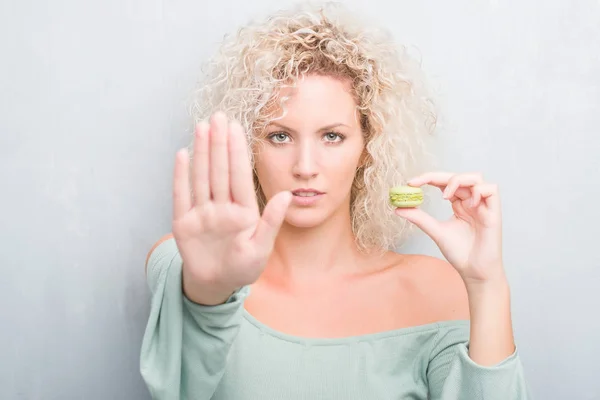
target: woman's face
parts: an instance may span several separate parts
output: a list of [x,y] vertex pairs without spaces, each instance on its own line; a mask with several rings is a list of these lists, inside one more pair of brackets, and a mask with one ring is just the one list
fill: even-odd
[[[291,225],[305,228],[315,226],[339,212],[349,213],[350,191],[364,146],[364,142],[355,101],[351,95],[349,82],[325,76],[310,75],[299,81],[295,90],[285,89],[279,95],[290,96],[284,104],[287,111],[286,116],[270,124],[267,128],[262,145],[258,145],[255,161],[257,176],[267,201],[280,191],[289,190],[295,194],[284,221]],[[318,191],[316,197],[312,191]]]

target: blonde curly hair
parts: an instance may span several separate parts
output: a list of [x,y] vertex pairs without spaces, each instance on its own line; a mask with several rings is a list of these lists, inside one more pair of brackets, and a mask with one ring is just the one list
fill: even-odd
[[[356,101],[366,145],[365,162],[358,166],[351,193],[351,212],[352,229],[360,251],[390,250],[401,244],[413,227],[406,219],[393,216],[388,193],[390,187],[401,184],[422,170],[429,162],[426,140],[435,130],[437,119],[434,104],[428,96],[424,78],[419,63],[409,55],[406,47],[397,45],[387,32],[366,25],[364,16],[351,13],[347,8],[336,2],[314,3],[303,2],[290,9],[276,12],[264,20],[251,22],[238,30],[236,35],[226,35],[217,53],[204,67],[205,76],[195,91],[190,110],[195,123],[208,119],[217,110],[223,111],[228,117],[241,123],[248,135],[249,153],[253,166],[255,155],[254,150],[267,124],[283,116],[274,114],[284,108],[285,98],[278,98],[277,91],[284,87],[294,87],[303,75],[316,74],[350,80]],[[262,214],[266,201],[255,171],[254,180],[258,202]],[[188,148],[190,155],[193,147],[192,142]]]

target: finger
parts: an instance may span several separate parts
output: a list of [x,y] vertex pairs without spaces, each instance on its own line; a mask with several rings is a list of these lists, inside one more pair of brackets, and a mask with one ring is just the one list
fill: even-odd
[[443,192],[443,197],[447,199],[451,198],[459,187],[471,187],[477,184],[482,183],[483,179],[482,175],[478,173],[469,173],[467,174],[456,174],[450,178],[446,187]]
[[481,195],[481,185],[475,185],[472,189],[472,197],[470,201],[469,202],[468,206],[472,208],[478,207],[480,205],[482,196]]
[[229,157],[230,177],[231,193],[234,201],[246,207],[257,207],[257,203],[252,172],[252,168],[248,152],[247,141],[246,135],[241,125],[237,121],[230,124],[229,150],[230,154]]
[[419,208],[398,208],[394,210],[397,215],[404,218],[413,223],[417,226],[435,241],[440,237],[442,226],[440,222],[426,212]]
[[224,113],[218,112],[211,117],[210,136],[210,189],[212,197],[215,202],[221,203],[229,201],[230,196],[228,154],[228,130],[227,119]]
[[469,188],[461,187],[457,189],[452,197],[448,200],[453,203],[457,201],[461,201],[462,206],[466,209],[479,207],[483,205],[486,209],[488,204],[482,204],[482,198],[480,189],[480,185],[476,185]]
[[446,198],[452,197],[453,191],[460,186],[470,186],[476,183],[481,183],[483,179],[481,173],[474,173],[458,174],[447,172],[429,172],[413,178],[408,181],[408,185],[413,186],[421,186],[427,184],[438,187],[445,192],[444,194],[448,193],[449,197],[443,196]]
[[[467,187],[459,187],[448,200],[449,201],[453,203],[457,201],[463,201],[471,199],[473,195],[471,188]],[[440,186],[439,188],[443,191],[445,190],[446,186]],[[475,187],[477,186],[472,186]]]
[[456,174],[446,172],[428,172],[410,179],[407,183],[411,186],[421,186],[425,184],[431,184],[435,186],[447,185],[451,177]]
[[195,205],[200,206],[210,200],[209,169],[210,160],[209,157],[209,126],[207,122],[202,122],[196,125],[194,142],[192,166],[192,173],[193,185],[195,196]]
[[459,200],[466,200],[472,197],[472,193],[471,188],[463,188],[461,187],[456,190],[451,198],[447,199],[452,202]]
[[190,210],[191,206],[189,175],[189,156],[186,149],[180,149],[176,154],[173,179],[173,219],[178,219],[182,217]]
[[269,254],[272,250],[276,236],[282,224],[292,198],[291,192],[285,191],[277,194],[268,202],[258,223],[256,231],[253,236],[253,240],[260,251],[264,254]]
[[489,210],[493,212],[498,213],[501,211],[501,207],[499,194],[498,185],[494,184],[486,183],[477,186],[477,190],[481,196],[481,200],[485,202]]

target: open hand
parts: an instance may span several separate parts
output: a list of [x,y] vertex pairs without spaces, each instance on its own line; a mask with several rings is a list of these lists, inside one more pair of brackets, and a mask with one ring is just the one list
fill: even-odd
[[[212,116],[209,124],[203,122],[196,126],[191,173],[191,181],[189,177],[189,156],[186,150],[178,152],[175,163],[173,193],[173,234],[183,260],[184,287],[198,288],[220,294],[216,299],[229,292],[254,282],[260,275],[272,250],[276,236],[283,221],[292,197],[290,192],[281,192],[271,198],[261,217],[257,202],[247,144],[246,134],[238,122],[228,122],[226,116],[219,112]],[[194,193],[191,197],[190,180]]]

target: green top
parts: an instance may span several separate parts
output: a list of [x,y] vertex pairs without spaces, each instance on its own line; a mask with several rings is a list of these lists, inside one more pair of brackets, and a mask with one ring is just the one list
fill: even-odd
[[351,337],[323,339],[303,338],[275,331],[252,317],[242,306],[250,288],[246,287],[234,293],[223,305],[204,306],[191,302],[182,292],[182,261],[173,238],[158,245],[148,261],[147,278],[152,294],[151,310],[141,349],[141,372],[153,399],[274,400],[324,399],[337,400],[369,399],[518,400],[531,399],[517,351],[495,366],[485,367],[477,364],[468,357],[469,321],[446,321]]

